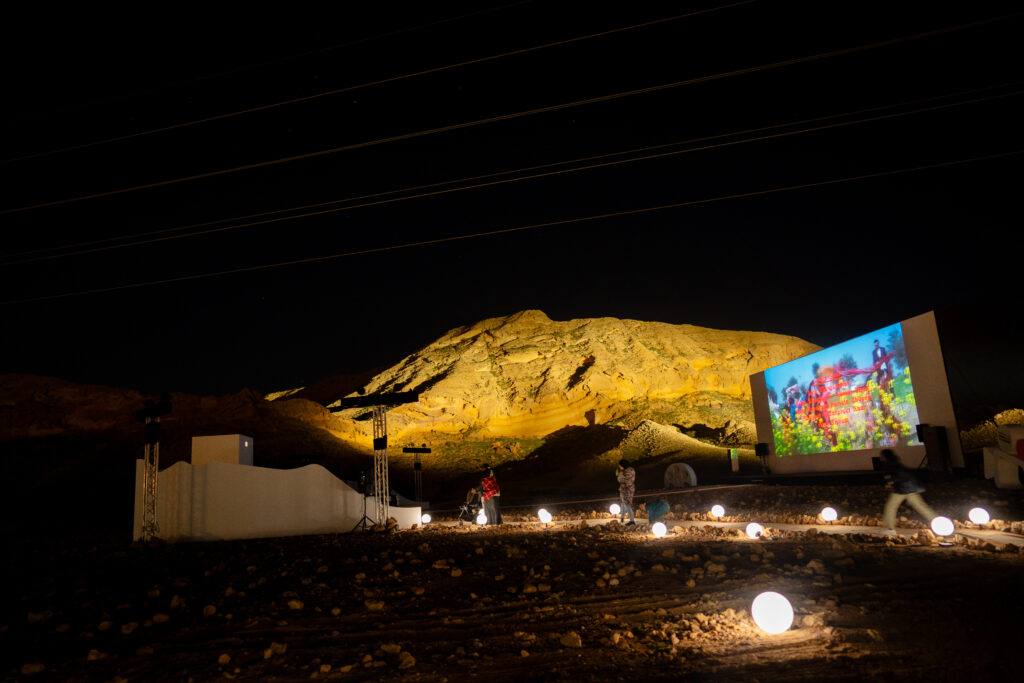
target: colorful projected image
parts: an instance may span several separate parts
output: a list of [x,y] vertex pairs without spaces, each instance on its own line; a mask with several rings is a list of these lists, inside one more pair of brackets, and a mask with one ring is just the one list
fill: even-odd
[[916,432],[918,415],[901,325],[897,323],[765,371],[765,375],[776,455],[781,456],[890,447],[900,445],[920,445]]

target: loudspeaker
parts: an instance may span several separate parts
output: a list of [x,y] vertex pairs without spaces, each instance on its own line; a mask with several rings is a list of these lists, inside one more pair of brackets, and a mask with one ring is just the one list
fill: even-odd
[[769,444],[765,442],[755,443],[755,454],[759,457],[767,457],[769,454]]
[[929,425],[927,424],[918,424],[916,428],[917,438],[919,442],[924,443],[925,441],[925,433]]

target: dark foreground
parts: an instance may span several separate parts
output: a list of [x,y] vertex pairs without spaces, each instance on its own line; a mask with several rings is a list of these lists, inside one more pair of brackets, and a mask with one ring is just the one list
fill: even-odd
[[[9,558],[0,636],[3,676],[36,680],[405,680],[409,681],[692,680],[1011,680],[1019,678],[1019,646],[1024,610],[1024,557],[1013,548],[943,546],[864,535],[832,537],[805,532],[752,541],[726,529],[694,528],[656,540],[642,529],[554,527],[521,524],[488,529],[435,527],[393,534],[363,534],[144,547],[110,543],[38,545]],[[796,610],[796,623],[786,634],[771,636],[759,631],[748,614],[752,598],[765,589],[787,594]]]

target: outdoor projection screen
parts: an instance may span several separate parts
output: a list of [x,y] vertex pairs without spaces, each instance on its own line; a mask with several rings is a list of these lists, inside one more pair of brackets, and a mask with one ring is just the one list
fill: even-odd
[[769,444],[770,462],[773,472],[786,472],[872,469],[871,458],[884,448],[893,448],[908,466],[916,466],[924,457],[924,448],[917,435],[917,424],[945,425],[955,466],[962,466],[959,441],[933,312],[920,316],[872,330],[847,341],[751,376],[758,440]]

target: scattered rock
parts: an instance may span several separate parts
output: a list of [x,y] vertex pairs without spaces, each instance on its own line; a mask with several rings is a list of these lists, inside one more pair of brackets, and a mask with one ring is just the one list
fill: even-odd
[[264,650],[264,659],[269,659],[273,656],[283,654],[287,651],[287,644],[272,642],[269,647]]
[[563,646],[571,648],[582,648],[582,641],[580,635],[575,631],[570,631],[560,637],[559,641]]

